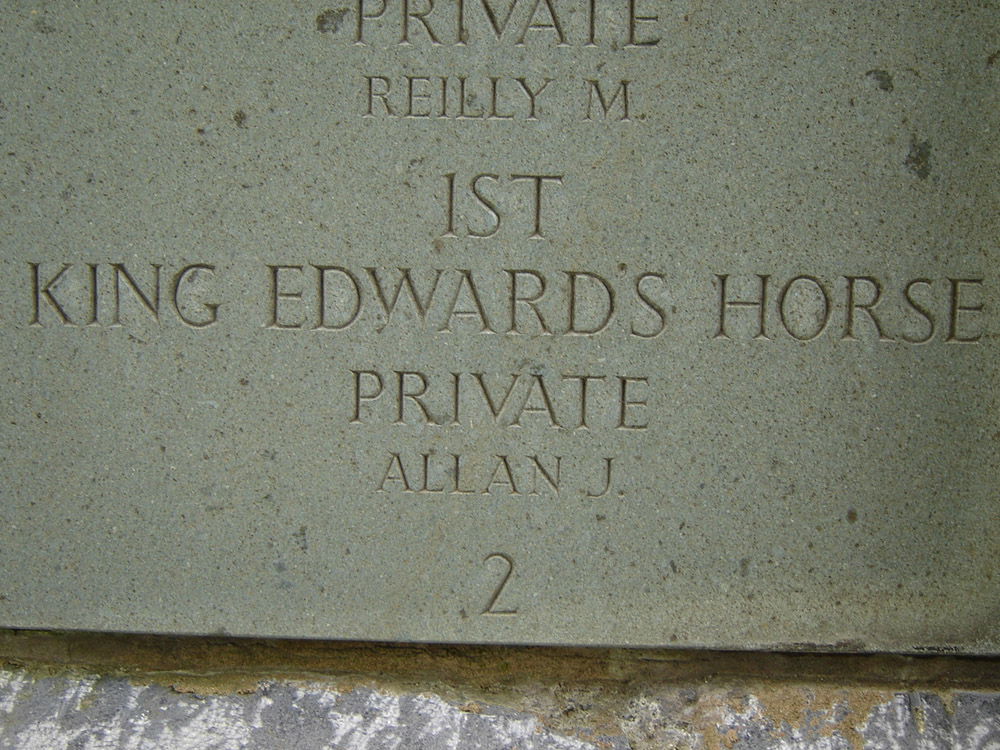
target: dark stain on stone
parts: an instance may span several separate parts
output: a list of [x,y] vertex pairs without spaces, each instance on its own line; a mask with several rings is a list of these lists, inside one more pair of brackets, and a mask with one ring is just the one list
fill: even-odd
[[853,524],[857,521],[858,515],[855,509],[852,508],[847,511],[846,518],[848,522]]
[[904,162],[905,166],[921,180],[926,179],[930,175],[931,169],[930,163],[931,145],[929,141],[918,141],[916,137],[911,138],[910,150]]
[[739,562],[739,573],[741,577],[747,577],[749,573],[750,565],[751,562],[749,558],[742,558]]
[[880,69],[873,69],[866,72],[866,76],[875,80],[880,90],[888,92],[893,90],[894,86],[892,75],[888,71]]
[[986,63],[987,67],[991,67],[997,63],[1000,59],[1000,48],[988,56]]
[[348,12],[348,8],[340,8],[338,9],[328,9],[321,12],[316,18],[316,29],[321,33],[335,33],[339,28],[345,16]]
[[44,19],[40,18],[35,20],[33,27],[36,32],[47,34],[56,33],[58,29],[45,21]]
[[244,110],[237,110],[233,115],[233,120],[237,126],[242,128],[246,127],[247,115]]
[[304,524],[293,535],[295,542],[299,549],[304,552],[308,550],[307,528]]

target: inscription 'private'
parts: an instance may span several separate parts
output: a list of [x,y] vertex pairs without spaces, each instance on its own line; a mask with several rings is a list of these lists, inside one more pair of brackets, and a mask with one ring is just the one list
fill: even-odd
[[562,47],[575,46],[593,47],[600,46],[629,49],[655,47],[661,42],[658,29],[659,18],[637,0],[576,0],[573,7],[549,0],[386,0],[356,0],[354,43],[359,45],[382,44],[410,45],[421,44],[458,46],[491,41],[522,46],[531,41]]
[[431,375],[415,370],[396,370],[385,372],[374,369],[352,370],[352,424],[410,424],[440,426],[468,426],[491,424],[506,427],[522,427],[532,423],[571,430],[587,430],[593,427],[610,427],[622,430],[645,430],[648,426],[647,416],[649,379],[643,376],[568,374],[547,376],[535,372],[510,374],[507,378],[476,372]]

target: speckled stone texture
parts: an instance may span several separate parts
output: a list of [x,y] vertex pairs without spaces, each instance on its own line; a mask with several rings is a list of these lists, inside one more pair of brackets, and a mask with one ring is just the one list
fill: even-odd
[[[797,718],[774,716],[767,704],[777,695],[744,693],[707,688],[638,695],[608,724],[598,729],[581,720],[573,730],[549,728],[537,704],[538,695],[525,694],[518,706],[458,701],[428,692],[398,692],[364,686],[340,691],[314,683],[270,681],[245,694],[200,695],[108,677],[36,677],[5,670],[0,673],[0,747],[15,750],[265,750],[282,747],[340,750],[629,750],[661,748],[755,750],[993,750],[1000,745],[1000,694],[968,692],[905,692],[862,695],[846,689],[832,706],[810,700],[808,687],[791,691],[803,708]],[[568,714],[580,707],[572,704],[563,708]],[[780,698],[787,705],[789,693]]]

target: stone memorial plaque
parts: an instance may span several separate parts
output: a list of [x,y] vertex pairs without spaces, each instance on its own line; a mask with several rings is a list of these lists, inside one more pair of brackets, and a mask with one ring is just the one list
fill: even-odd
[[0,20],[0,269],[2,503],[0,509],[0,627],[419,641],[1000,652],[1000,414],[997,402],[1000,223],[1000,9],[994,2],[828,3],[607,0],[323,0],[319,3],[8,3]]

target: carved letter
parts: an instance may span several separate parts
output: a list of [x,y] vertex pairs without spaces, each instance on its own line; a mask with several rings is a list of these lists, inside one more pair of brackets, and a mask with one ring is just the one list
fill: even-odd
[[905,341],[912,344],[924,344],[931,340],[935,332],[936,326],[935,319],[929,310],[918,302],[913,299],[912,292],[913,287],[919,284],[930,287],[932,283],[930,279],[921,278],[910,281],[906,286],[904,292],[904,296],[909,306],[922,316],[927,321],[928,327],[928,331],[926,336],[922,338],[912,338],[902,334],[901,338]]
[[619,377],[620,385],[619,410],[619,417],[617,429],[640,430],[648,428],[648,422],[638,423],[630,423],[627,418],[628,416],[628,408],[631,406],[647,406],[647,401],[643,400],[633,400],[628,397],[629,385],[641,383],[648,386],[648,378],[644,377]]
[[[495,485],[508,488],[509,495],[519,495],[511,469],[507,455],[495,455],[498,461],[488,484],[481,494],[493,494],[492,489]],[[506,479],[500,478],[501,472]]]
[[373,20],[381,18],[384,14],[386,10],[386,0],[382,1],[381,7],[377,12],[370,14],[365,14],[365,0],[358,0],[357,5],[356,32],[355,39],[355,43],[359,45],[365,45],[363,38],[364,24],[365,20]]
[[769,340],[765,332],[765,310],[769,275],[757,275],[760,282],[760,295],[757,301],[729,300],[726,294],[728,275],[717,274],[716,278],[719,289],[719,323],[714,338],[731,338],[726,332],[726,310],[731,307],[738,308],[745,307],[758,309],[758,332],[753,338]]
[[530,108],[527,120],[537,120],[536,111],[536,101],[538,97],[554,79],[545,78],[539,88],[533,90],[529,87],[525,78],[517,78],[516,80],[530,100]]
[[[52,294],[51,288],[56,285],[67,270],[72,267],[72,263],[64,263],[62,269],[42,286],[40,280],[39,263],[29,263],[32,269],[33,293],[33,316],[29,324],[33,326],[40,326],[40,304],[42,297],[55,310],[64,325],[75,325],[63,308]],[[94,286],[94,293],[96,297],[96,278],[93,280]],[[96,298],[94,316],[96,320]],[[96,277],[96,268],[93,275]]]
[[[361,423],[360,410],[362,401],[372,401],[377,400],[383,391],[384,385],[382,377],[378,372],[369,370],[352,370],[354,377],[354,410],[350,423]],[[375,389],[369,392],[363,392],[361,385],[363,375],[374,381]]]
[[217,320],[218,303],[204,303],[203,306],[208,315],[201,319],[194,319],[189,317],[182,311],[179,299],[181,285],[188,281],[193,281],[199,272],[214,274],[215,265],[193,264],[185,267],[175,275],[172,286],[171,299],[174,311],[185,324],[194,328],[204,328],[214,324]]
[[637,337],[648,339],[654,338],[661,334],[666,327],[666,314],[664,309],[658,304],[653,301],[642,289],[642,283],[649,279],[658,279],[662,282],[665,282],[665,275],[657,273],[645,273],[637,277],[635,284],[635,290],[638,297],[645,305],[657,315],[659,319],[658,324],[648,333],[643,333],[636,329],[634,322],[630,330],[631,334]]
[[960,302],[961,286],[966,285],[982,286],[983,279],[960,279],[950,278],[950,309],[949,332],[945,341],[959,343],[976,343],[982,338],[982,332],[969,336],[962,336],[958,333],[960,312],[983,312],[984,304],[972,305],[964,305]]
[[[526,306],[534,313],[543,334],[551,334],[551,330],[544,319],[536,304],[544,295],[546,290],[546,283],[544,277],[535,271],[523,269],[505,271],[510,277],[510,327],[507,333],[521,333],[518,326],[517,319],[518,303]],[[536,282],[537,293],[533,296],[519,296],[518,281],[520,276],[533,278]]]
[[490,237],[496,234],[499,229],[500,223],[500,217],[495,204],[480,193],[480,182],[485,179],[496,181],[500,180],[497,174],[478,174],[472,181],[470,185],[472,193],[478,202],[491,218],[491,223],[485,232],[478,232],[468,227],[468,235],[472,237],[483,238]]
[[[318,289],[318,322],[314,330],[336,331],[345,329],[354,323],[360,313],[361,305],[361,294],[360,285],[356,277],[348,269],[338,266],[320,266],[314,265],[318,275],[317,283]],[[353,308],[344,321],[328,325],[326,317],[326,301],[327,291],[326,276],[328,272],[336,273],[344,277],[351,285],[354,297]]]
[[543,238],[541,227],[542,186],[544,182],[549,181],[560,185],[564,182],[562,175],[541,175],[513,174],[510,181],[530,180],[534,182],[534,224],[533,231],[529,238],[534,239],[539,239]]
[[563,380],[575,380],[579,381],[580,385],[579,393],[580,397],[580,419],[576,429],[589,429],[587,422],[588,388],[589,381],[601,381],[605,380],[605,376],[577,375],[564,375]]
[[[460,279],[453,298],[446,318],[439,330],[443,332],[450,331],[451,322],[453,317],[477,317],[480,322],[480,333],[495,333],[489,322],[484,309],[470,269],[458,269]],[[463,286],[467,286],[469,296],[473,305],[473,309],[460,310],[456,308]]]
[[123,279],[128,287],[132,290],[134,297],[152,314],[155,321],[159,322],[160,278],[160,264],[151,264],[154,270],[154,283],[151,298],[140,289],[135,281],[122,264],[112,263],[112,268],[114,272],[114,313],[112,325],[120,325],[120,316],[121,288]]
[[609,457],[604,458],[604,486],[598,493],[594,493],[587,489],[586,496],[589,498],[599,498],[607,495],[611,487],[612,467],[613,458]]
[[637,25],[641,22],[654,22],[658,21],[658,16],[639,16],[636,12],[636,7],[638,0],[628,0],[628,40],[626,47],[656,46],[661,39],[657,38],[642,40],[637,40]]
[[[367,98],[367,109],[363,117],[374,117],[374,100],[378,98],[381,102],[386,114],[391,117],[395,117],[395,113],[391,107],[388,98],[391,85],[389,79],[383,76],[366,76],[368,93]],[[381,82],[380,90],[376,91],[375,81]]]
[[300,329],[305,321],[301,320],[297,323],[280,323],[279,318],[278,302],[282,299],[294,299],[301,300],[303,294],[301,289],[296,292],[280,292],[279,272],[293,270],[302,273],[302,266],[274,265],[269,265],[271,280],[271,310],[270,321],[265,327],[279,329]]
[[395,483],[402,483],[404,491],[411,492],[412,490],[407,478],[399,453],[390,453],[391,458],[382,479],[377,488],[378,492],[385,492],[385,486],[386,482]]
[[[397,417],[394,424],[405,424],[404,409],[406,399],[413,401],[423,415],[426,424],[437,424],[431,416],[422,398],[426,393],[428,386],[427,378],[421,372],[407,371],[396,371],[397,379]],[[418,391],[407,391],[407,382],[412,379],[418,381]]]
[[540,475],[555,493],[559,494],[560,485],[561,459],[560,455],[555,457],[555,477],[543,466],[538,456],[536,455],[530,457],[534,467],[532,490],[527,494],[532,495],[538,495],[538,479]]
[[411,268],[398,268],[400,277],[389,301],[375,268],[365,268],[371,280],[378,300],[386,316],[386,323],[377,329],[379,333],[387,326],[399,300],[402,289],[405,287],[420,319],[423,322],[432,301],[442,273],[441,269],[435,269],[435,276],[431,287],[423,299],[418,295],[411,277]]
[[410,18],[415,19],[423,26],[433,45],[440,45],[441,43],[427,22],[426,16],[432,12],[434,8],[434,4],[433,0],[426,0],[427,4],[427,8],[421,12],[411,10],[410,5],[410,0],[401,0],[402,4],[402,30],[400,44],[410,44],[409,38]]
[[[881,286],[877,280],[868,276],[860,277],[848,276],[847,302],[845,331],[842,338],[846,340],[852,340],[856,338],[853,331],[854,315],[855,309],[864,311],[875,326],[879,341],[893,341],[893,339],[884,335],[880,322],[875,315],[874,309],[879,303],[881,299]],[[855,293],[855,286],[858,281],[863,281],[869,284],[873,290],[872,299],[867,303],[857,303]]]
[[[598,333],[607,327],[614,313],[614,292],[609,283],[597,274],[589,272],[568,271],[569,281],[569,322],[567,334],[574,335],[589,335]],[[577,324],[578,295],[577,278],[586,278],[596,282],[602,288],[606,298],[604,316],[599,323],[589,328],[582,328]]]
[[[511,424],[519,426],[521,417],[524,413],[537,414],[544,414],[548,417],[550,426],[555,427],[561,426],[556,414],[542,376],[538,374],[531,374],[532,383],[518,413]],[[541,399],[541,405],[528,405],[537,389]]]
[[[523,45],[525,40],[526,35],[529,30],[541,31],[546,30],[555,31],[558,45],[565,45],[564,36],[559,19],[552,4],[552,0],[536,0],[529,15],[528,23],[522,32],[521,36],[517,42],[518,45]],[[541,4],[544,3],[550,23],[535,23],[534,20]]]
[[478,383],[487,405],[494,419],[497,420],[508,401],[516,385],[520,379],[520,375],[511,375],[511,382],[504,395],[499,405],[496,405],[484,381],[484,373],[471,373],[473,377]]
[[[811,276],[801,275],[790,280],[783,288],[779,296],[778,304],[779,316],[782,324],[786,331],[794,338],[800,341],[811,341],[821,334],[829,321],[830,313],[830,304],[829,295],[819,279]],[[793,330],[790,326],[787,319],[786,302],[788,293],[795,284],[801,282],[808,282],[817,288],[822,298],[822,313],[816,317],[816,328],[810,333],[800,333]]]
[[588,102],[585,120],[593,120],[593,107],[595,96],[605,118],[609,115],[611,108],[621,95],[621,114],[619,121],[630,121],[629,110],[630,104],[628,87],[631,81],[627,80],[621,80],[619,86],[610,100],[606,98],[601,88],[599,81],[591,79],[585,81],[588,86]]

